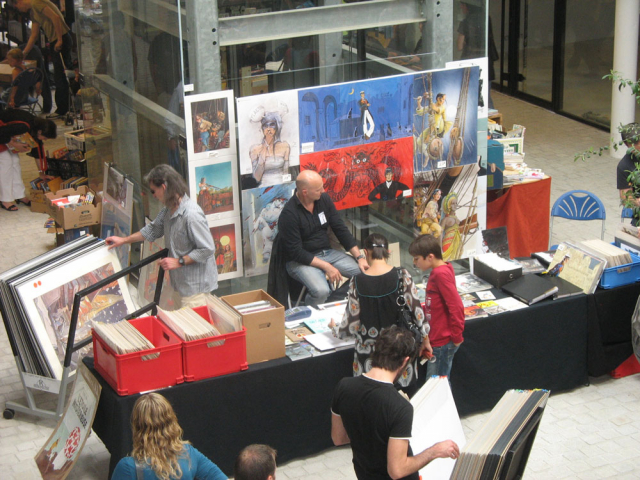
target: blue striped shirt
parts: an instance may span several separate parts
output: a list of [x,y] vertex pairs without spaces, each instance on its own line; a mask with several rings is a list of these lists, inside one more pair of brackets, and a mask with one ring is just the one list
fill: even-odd
[[185,194],[175,212],[172,215],[166,207],[162,209],[154,221],[139,231],[145,239],[152,242],[161,237],[165,236],[165,245],[169,251],[169,257],[176,258],[183,256],[188,256],[195,262],[169,271],[170,280],[173,287],[183,298],[201,293],[208,293],[218,288],[217,280],[218,276],[214,255],[215,249],[212,237],[203,210]]

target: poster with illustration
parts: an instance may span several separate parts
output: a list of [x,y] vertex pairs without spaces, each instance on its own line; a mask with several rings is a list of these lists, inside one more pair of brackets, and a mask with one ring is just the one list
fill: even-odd
[[486,228],[486,176],[478,176],[479,165],[474,164],[465,166],[427,172],[414,175],[414,229],[417,234],[430,234],[440,239],[443,253],[443,258],[447,261],[468,257],[482,251],[482,236],[480,232]]
[[215,250],[215,258],[218,274],[218,280],[220,281],[243,276],[243,267],[241,243],[240,218],[234,218],[236,219],[216,221],[209,219],[209,227],[214,242]]
[[187,154],[190,161],[197,159],[220,155],[232,155],[236,154],[235,119],[233,97],[233,90],[227,90],[218,92],[185,96],[184,100],[187,144]]
[[[104,197],[102,205],[101,238],[105,239],[111,236],[128,237],[131,233],[132,216],[117,205],[110,199],[106,197]],[[125,267],[129,266],[131,245],[127,244],[112,249],[117,255],[121,265]]]
[[247,277],[267,273],[271,256],[273,241],[278,232],[278,220],[284,206],[291,197],[295,189],[295,181],[284,184],[273,186],[248,190],[244,190],[242,194],[242,212],[243,244],[245,273]]
[[295,178],[299,161],[298,106],[297,90],[237,98],[238,118],[240,174],[250,177],[243,180],[243,188],[264,187],[288,182]]
[[91,431],[102,387],[85,365],[81,364],[78,369],[70,396],[65,410],[55,429],[45,444],[34,458],[36,464],[44,480],[64,480],[69,474],[80,454]]
[[238,198],[236,157],[226,156],[219,158],[197,160],[189,162],[189,174],[190,196],[195,199],[205,214],[215,220],[238,216],[239,207]]
[[478,66],[479,70],[478,108],[478,118],[488,118],[489,102],[489,93],[490,87],[488,58],[486,57],[472,59],[449,62],[445,63],[447,69],[453,68]]
[[105,162],[103,170],[103,185],[104,199],[109,200],[130,215],[133,209],[133,182],[115,167]]
[[414,173],[466,165],[477,162],[477,129],[478,85],[479,67],[467,67],[426,72],[415,75],[412,95],[414,154]]
[[298,90],[298,96],[301,154],[305,154],[379,142],[405,137],[412,137],[413,112],[410,100],[413,95],[413,74]]
[[375,201],[382,201],[406,198],[412,195],[413,182],[412,161],[412,139],[408,137],[383,142],[373,143],[314,153],[301,156],[301,170],[315,170],[323,177],[325,191],[330,196],[338,210],[368,205]]
[[[140,269],[140,275],[138,285],[138,296],[141,306],[145,306],[154,300],[159,271],[159,260],[144,266]],[[169,271],[164,273],[162,288],[159,305],[163,310],[172,310],[176,309],[176,305],[173,299],[174,290],[170,283]],[[143,260],[165,248],[164,237],[160,237],[153,242],[143,241],[142,258]],[[149,223],[151,221],[145,220]]]

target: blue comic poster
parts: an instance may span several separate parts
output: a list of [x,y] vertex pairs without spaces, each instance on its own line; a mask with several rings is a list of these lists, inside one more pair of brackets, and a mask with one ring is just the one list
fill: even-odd
[[420,73],[415,75],[412,100],[413,106],[414,172],[416,173],[477,163],[477,119],[479,70],[477,66]]
[[299,90],[298,95],[299,133],[300,137],[301,154],[312,153],[412,136],[413,108],[411,103],[413,84],[413,75],[405,75]]

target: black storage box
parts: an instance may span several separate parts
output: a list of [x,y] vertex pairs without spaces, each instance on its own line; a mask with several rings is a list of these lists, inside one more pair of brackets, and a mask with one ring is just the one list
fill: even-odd
[[473,274],[490,283],[496,288],[500,288],[504,285],[522,276],[522,267],[514,263],[514,267],[512,270],[500,271],[496,270],[489,265],[482,262],[476,257],[473,262]]

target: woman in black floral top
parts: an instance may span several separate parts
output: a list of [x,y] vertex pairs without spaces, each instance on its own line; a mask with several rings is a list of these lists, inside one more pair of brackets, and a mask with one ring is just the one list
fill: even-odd
[[[354,377],[371,370],[370,356],[373,346],[382,330],[396,323],[398,310],[397,301],[399,284],[398,269],[386,263],[389,256],[388,240],[380,234],[371,234],[364,242],[365,253],[370,267],[366,272],[353,277],[350,283],[347,308],[341,322],[333,329],[340,338],[355,335],[356,339],[353,367]],[[423,348],[429,348],[428,338],[429,326],[424,320],[424,315],[418,296],[417,289],[407,269],[400,269],[405,290],[405,299],[414,315],[416,324],[422,331],[424,337]],[[415,386],[417,378],[417,361],[409,365],[397,381],[401,387]]]

